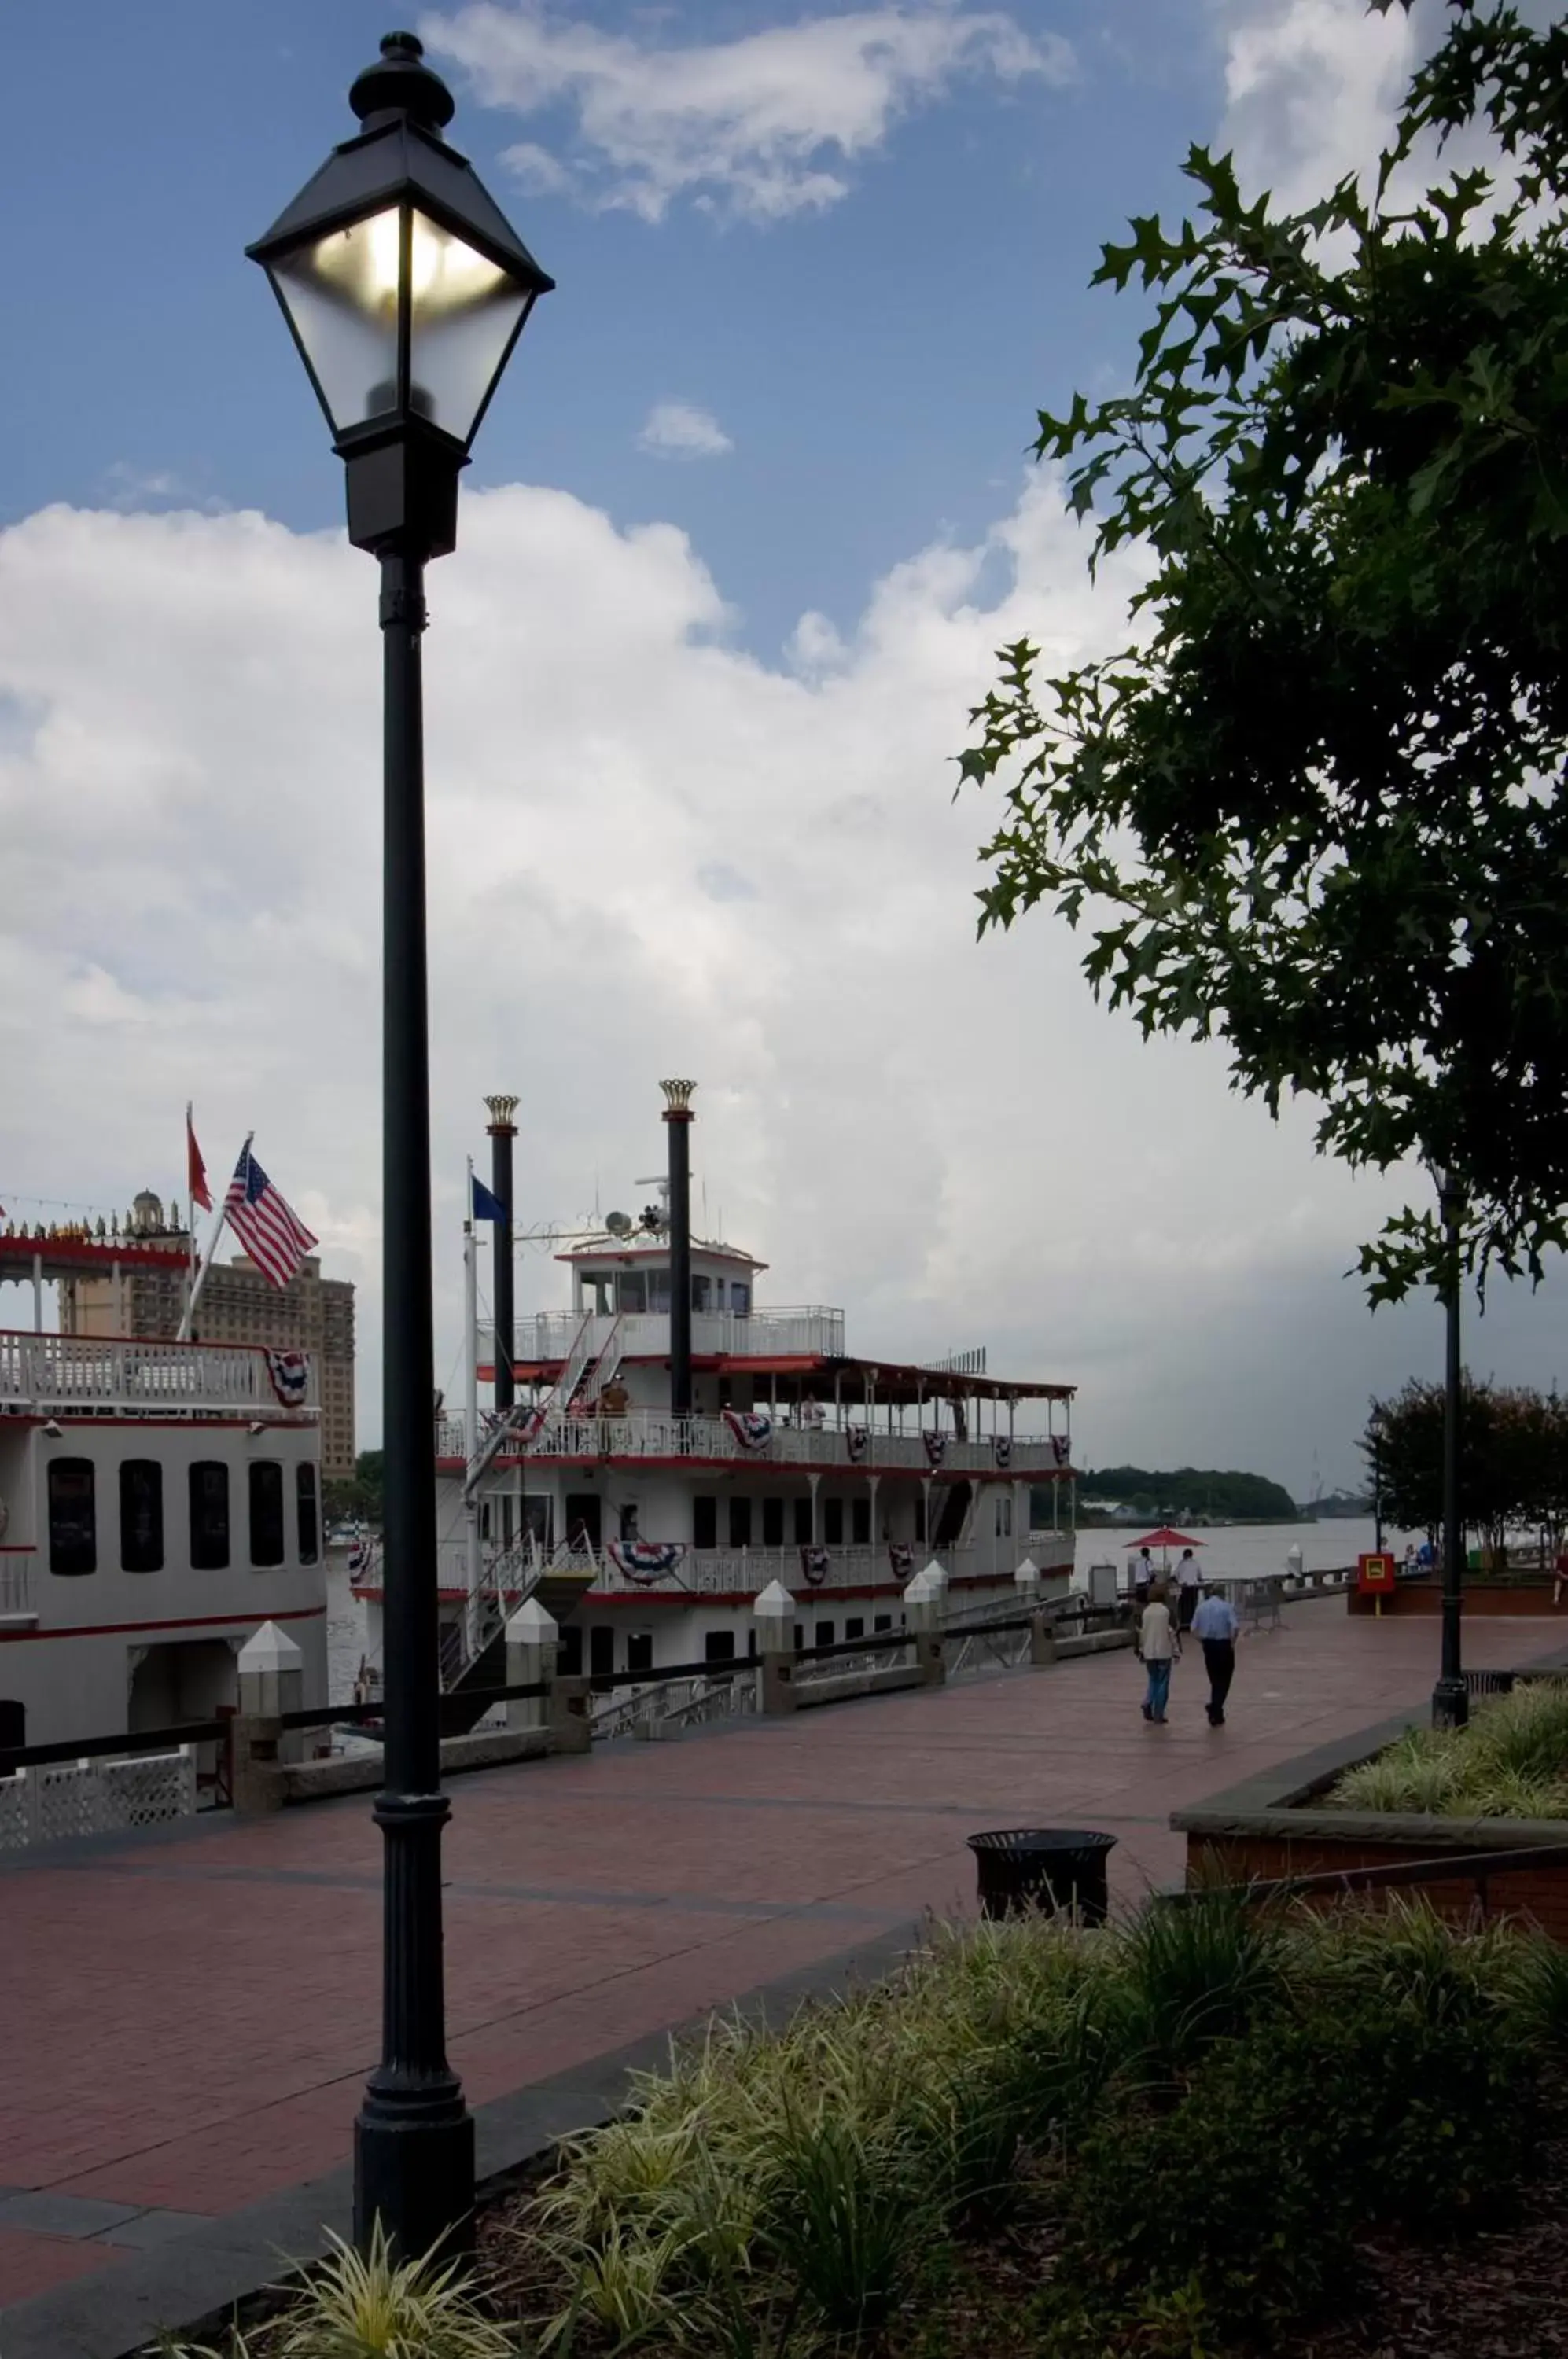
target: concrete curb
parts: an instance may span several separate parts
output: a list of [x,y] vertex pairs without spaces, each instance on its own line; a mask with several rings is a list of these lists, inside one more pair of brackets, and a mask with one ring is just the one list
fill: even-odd
[[[329,2229],[346,2238],[352,2228],[352,2172],[347,2164],[91,2275],[0,2310],[0,2348],[5,2359],[129,2359],[163,2332],[204,2338],[222,2331],[236,2306],[325,2253]],[[920,1940],[920,1925],[906,1923],[623,2048],[474,2108],[481,2193],[490,2194],[547,2158],[562,2138],[608,2121],[626,2107],[631,2075],[663,2066],[672,2040],[696,2031],[720,2011],[779,2027],[806,2001],[830,1999],[892,1973]]]

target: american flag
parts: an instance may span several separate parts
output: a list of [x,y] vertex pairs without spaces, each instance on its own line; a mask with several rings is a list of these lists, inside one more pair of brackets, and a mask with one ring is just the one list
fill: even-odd
[[247,1146],[242,1151],[223,1206],[228,1225],[271,1284],[281,1288],[297,1274],[304,1259],[319,1242],[299,1219],[268,1178]]

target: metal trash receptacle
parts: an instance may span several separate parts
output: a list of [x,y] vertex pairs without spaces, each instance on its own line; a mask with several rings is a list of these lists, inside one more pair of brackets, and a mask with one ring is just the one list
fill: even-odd
[[1083,1830],[1027,1829],[980,1832],[966,1839],[978,1864],[978,1897],[984,1917],[999,1919],[1024,1908],[1045,1914],[1071,1914],[1086,1926],[1104,1926],[1108,1913],[1107,1857],[1117,1838],[1103,1832]]

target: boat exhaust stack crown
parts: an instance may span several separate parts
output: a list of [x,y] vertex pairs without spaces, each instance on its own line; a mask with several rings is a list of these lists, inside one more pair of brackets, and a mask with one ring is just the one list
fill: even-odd
[[504,1414],[515,1405],[515,1307],[513,1242],[513,1143],[517,1133],[514,1118],[519,1100],[515,1094],[497,1093],[484,1099],[490,1116],[486,1128],[492,1141],[492,1191],[505,1216],[495,1223],[495,1263],[493,1279],[495,1332],[494,1350],[494,1402],[496,1412]]

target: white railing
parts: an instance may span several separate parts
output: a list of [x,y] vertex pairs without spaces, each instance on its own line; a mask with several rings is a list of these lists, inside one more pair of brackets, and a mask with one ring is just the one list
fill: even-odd
[[197,1764],[191,1746],[182,1745],[177,1753],[114,1760],[83,1760],[22,1769],[0,1782],[0,1852],[74,1836],[92,1835],[162,1822],[194,1814],[197,1807]]
[[14,1556],[0,1557],[0,1617],[24,1616],[32,1614],[30,1564],[27,1560]]
[[[230,1409],[254,1417],[275,1417],[285,1413],[269,1377],[265,1353],[258,1348],[122,1341],[0,1332],[0,1405],[38,1409],[143,1409],[165,1414],[181,1409]],[[319,1398],[314,1363],[309,1367],[304,1407],[314,1409]]]
[[790,1592],[804,1617],[817,1591],[850,1587],[877,1587],[899,1595],[914,1572],[933,1557],[953,1576],[971,1571],[974,1549],[944,1547],[932,1550],[913,1543],[895,1559],[887,1546],[848,1546],[827,1549],[828,1567],[820,1582],[807,1581],[800,1547],[756,1548],[735,1550],[689,1549],[671,1573],[647,1583],[629,1579],[604,1555],[593,1586],[602,1592],[634,1593],[641,1588],[684,1589],[695,1595],[752,1594],[777,1579]]
[[[614,1418],[550,1415],[523,1454],[533,1459],[688,1459],[869,1473],[892,1470],[943,1473],[981,1473],[1023,1479],[1068,1471],[1052,1434],[1016,1435],[1002,1462],[990,1437],[961,1440],[949,1434],[934,1464],[920,1432],[866,1431],[851,1425],[802,1426],[779,1419],[760,1449],[748,1448],[724,1419],[696,1416],[682,1420],[652,1410]],[[464,1457],[463,1421],[447,1419],[437,1430],[437,1453],[446,1459]],[[851,1431],[858,1455],[851,1455]]]
[[625,1691],[597,1707],[591,1717],[593,1741],[636,1734],[639,1728],[664,1725],[688,1727],[758,1712],[758,1667],[743,1660],[733,1667],[715,1666],[713,1672],[681,1680],[652,1681],[648,1686]]
[[[691,1322],[691,1348],[696,1356],[843,1358],[844,1312],[829,1307],[776,1309],[759,1309],[749,1314],[693,1312]],[[579,1312],[527,1315],[516,1327],[516,1357],[520,1361],[562,1361],[571,1351],[583,1318]],[[668,1357],[671,1346],[668,1311],[622,1314],[622,1351],[625,1358]],[[593,1316],[586,1340],[591,1349],[603,1348],[614,1322],[614,1314]]]

